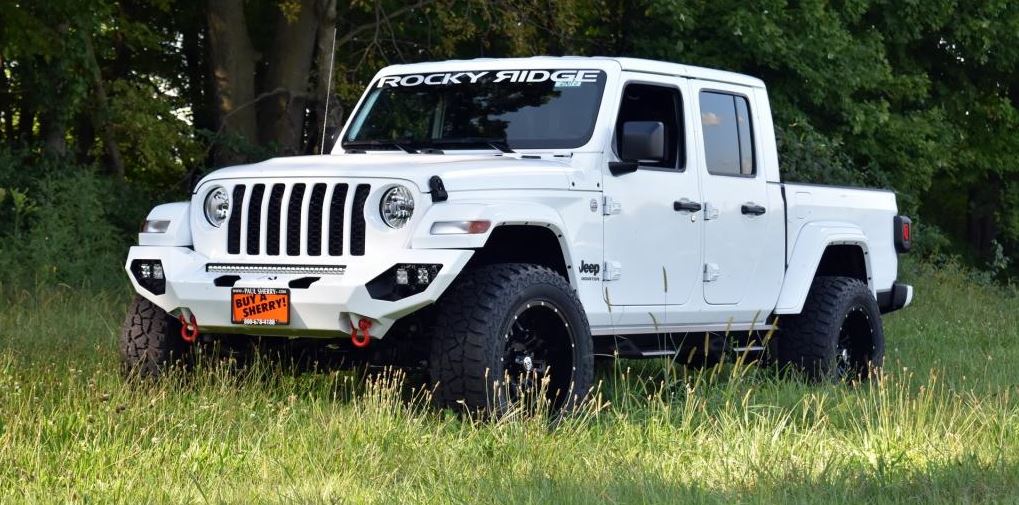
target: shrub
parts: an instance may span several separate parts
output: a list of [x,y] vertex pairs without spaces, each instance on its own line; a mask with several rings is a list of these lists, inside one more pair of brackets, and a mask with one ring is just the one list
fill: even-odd
[[123,284],[122,264],[126,249],[131,242],[137,225],[127,226],[127,222],[138,223],[151,202],[149,198],[127,198],[131,188],[96,173],[91,167],[74,165],[52,160],[33,160],[31,156],[0,151],[0,283],[27,287],[36,284],[64,283],[69,285],[109,287]]

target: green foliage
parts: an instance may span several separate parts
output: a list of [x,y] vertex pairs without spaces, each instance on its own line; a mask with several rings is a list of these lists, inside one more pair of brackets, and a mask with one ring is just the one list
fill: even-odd
[[913,237],[922,237],[922,240],[915,240],[910,254],[929,264],[936,265],[943,265],[947,263],[958,263],[960,259],[953,246],[951,238],[939,227],[927,224],[923,221],[913,221]]
[[829,139],[805,123],[794,123],[783,127],[776,124],[776,139],[780,150],[783,154],[781,166],[783,181],[859,186],[880,186],[887,181],[868,180],[866,173],[856,168],[840,141]]
[[[125,80],[117,80],[110,85],[111,101],[110,117],[114,134],[124,154],[127,178],[152,192],[164,191],[168,188],[185,189],[183,181],[188,169],[204,162],[206,147],[194,133],[186,103],[163,97],[152,83],[142,83]],[[92,155],[100,159],[103,155],[101,145],[93,148]]]
[[[196,137],[204,144],[236,154],[252,163],[266,160],[276,155],[276,145],[260,145],[240,135],[224,132],[218,132],[202,129],[195,132]],[[213,171],[216,167],[201,166],[197,168],[197,172],[203,174]]]
[[110,223],[106,215],[107,209],[115,208],[111,200],[110,183],[88,172],[76,174],[44,177],[38,182],[36,210],[31,216],[32,224],[29,232],[21,237],[15,257],[20,257],[20,268],[11,269],[23,275],[31,275],[34,281],[46,283],[86,280],[108,284],[106,280],[121,275],[120,260],[127,244]]
[[[89,167],[75,167],[70,171],[59,161],[36,163],[8,153],[0,153],[0,209],[0,284],[27,286],[61,283],[77,286],[109,287],[123,285],[122,260],[133,235],[150,202],[150,198],[124,202],[128,196],[137,199],[138,195],[106,178],[99,176]],[[128,220],[132,222],[130,233],[126,227]]]

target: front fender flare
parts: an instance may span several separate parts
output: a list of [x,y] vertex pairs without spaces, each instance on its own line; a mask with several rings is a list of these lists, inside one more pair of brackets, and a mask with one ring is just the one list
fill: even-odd
[[190,202],[176,202],[157,206],[150,211],[146,220],[166,220],[170,222],[166,233],[138,233],[138,244],[142,246],[169,246],[188,247],[193,246],[193,241],[190,224]]
[[[478,249],[483,247],[494,229],[503,225],[523,225],[547,227],[560,236],[560,243],[564,230],[563,219],[555,209],[541,204],[524,202],[516,203],[468,203],[464,202],[439,205],[431,207],[420,222],[412,238],[411,247],[417,249]],[[431,235],[432,223],[444,221],[474,221],[485,220],[492,222],[489,229],[481,234]]]
[[843,222],[816,222],[803,225],[790,254],[784,281],[779,296],[775,311],[776,314],[799,314],[802,310],[824,253],[830,245],[857,245],[863,250],[869,289],[875,294],[873,284],[870,280],[872,270],[867,238],[861,228],[855,224]]

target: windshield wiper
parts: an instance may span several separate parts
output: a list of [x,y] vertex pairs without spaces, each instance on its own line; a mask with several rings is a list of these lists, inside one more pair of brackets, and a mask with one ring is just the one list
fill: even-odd
[[483,146],[492,148],[506,154],[515,153],[515,151],[509,147],[507,140],[503,138],[467,137],[459,138],[428,139],[422,143],[438,146]]
[[357,149],[366,150],[370,148],[374,148],[393,147],[406,153],[417,153],[417,150],[413,149],[399,141],[373,140],[363,140],[359,141],[350,141],[343,144],[344,149],[350,147]]

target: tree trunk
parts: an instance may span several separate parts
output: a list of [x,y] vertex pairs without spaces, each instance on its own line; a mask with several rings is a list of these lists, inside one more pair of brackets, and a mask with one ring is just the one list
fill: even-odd
[[[255,63],[257,55],[249,38],[244,10],[244,0],[209,0],[207,15],[212,71],[216,93],[216,108],[219,131],[252,144],[257,143],[257,130],[255,102]],[[214,157],[217,165],[233,164],[245,161],[245,156],[235,150],[220,147],[215,150]]]
[[[69,103],[67,92],[69,81],[55,79],[57,76],[54,65],[50,65],[38,56],[34,62],[40,65],[44,79],[46,89],[40,113],[40,132],[43,142],[43,153],[49,156],[62,157],[67,154],[67,126]],[[66,21],[58,25],[56,29],[57,35],[63,38],[67,37],[70,27]]]
[[[305,152],[320,154],[323,129],[328,131],[329,127],[338,123],[336,119],[342,116],[342,111],[338,102],[330,98],[332,91],[332,77],[331,73],[335,56],[334,51],[334,37],[337,24],[337,9],[336,0],[323,0],[320,4],[322,9],[319,22],[316,46],[316,59],[317,77],[315,97],[315,112],[309,137],[309,145]],[[328,117],[326,107],[327,99],[329,104]]]
[[93,160],[91,150],[94,144],[96,134],[93,114],[83,111],[76,116],[75,120],[74,141],[76,161],[80,165],[85,165],[90,164]]
[[280,154],[289,155],[300,153],[303,147],[305,114],[311,67],[315,48],[320,0],[299,0],[299,9],[296,19],[288,19],[281,11],[277,13],[274,42],[270,53],[264,81],[264,88],[267,96],[259,105],[258,123],[261,145],[277,145]]
[[66,126],[63,120],[63,115],[57,111],[48,110],[41,119],[40,123],[41,131],[44,143],[43,148],[45,154],[50,156],[59,157],[63,157],[67,153],[66,130]]
[[86,56],[88,60],[87,64],[91,67],[93,90],[96,102],[93,108],[93,124],[96,131],[98,131],[103,143],[106,156],[113,174],[118,179],[123,179],[125,175],[125,166],[115,138],[112,126],[109,121],[108,100],[101,72],[90,35],[85,35],[85,42]]
[[987,178],[979,187],[971,187],[968,192],[969,198],[967,221],[967,239],[973,249],[980,258],[987,260],[992,259],[993,241],[997,239],[997,225],[995,217],[996,209],[1000,208],[1000,179],[997,175],[992,173]]
[[16,137],[17,143],[23,145],[27,145],[32,143],[34,139],[34,125],[37,112],[32,97],[31,93],[26,90],[22,92],[18,114],[18,131]]
[[189,20],[182,30],[182,52],[187,80],[187,98],[192,110],[194,126],[198,130],[213,130],[217,127],[211,97],[215,93],[211,86],[212,82],[207,72],[209,67],[205,57],[207,51],[202,40],[208,40],[208,36],[202,37],[207,32],[204,20]]
[[9,142],[14,138],[13,125],[13,90],[9,89],[8,80],[6,76],[6,62],[1,54],[0,57],[0,120],[0,142],[5,141]]

